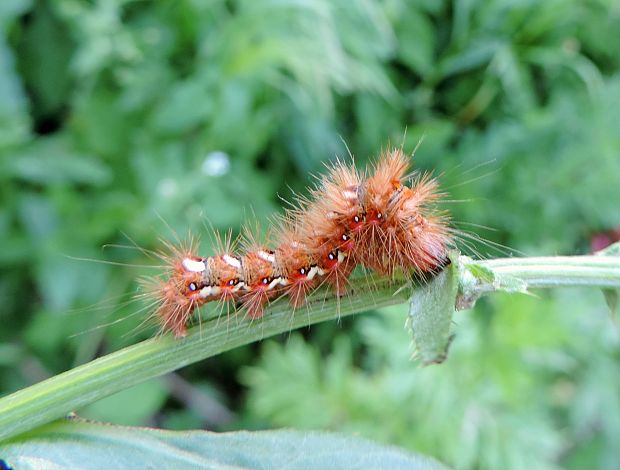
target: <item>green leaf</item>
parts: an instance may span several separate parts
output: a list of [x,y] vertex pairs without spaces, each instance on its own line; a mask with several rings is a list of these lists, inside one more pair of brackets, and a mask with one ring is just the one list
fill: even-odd
[[37,184],[55,184],[72,183],[96,186],[104,186],[114,178],[110,169],[97,159],[89,155],[81,154],[74,146],[70,138],[64,136],[54,137],[40,138],[22,151],[15,154],[15,157],[6,163],[4,170],[6,174],[27,182]]
[[504,42],[500,40],[492,38],[486,38],[483,40],[477,40],[470,45],[468,49],[449,56],[443,59],[439,64],[442,78],[454,75],[467,72],[477,68],[487,65],[498,52],[504,46]]
[[410,300],[409,323],[417,352],[424,364],[441,363],[446,359],[448,348],[451,340],[450,329],[459,287],[458,272],[458,266],[453,262],[450,266],[440,273],[425,285],[422,286]]
[[[19,144],[27,140],[29,134],[30,118],[28,115],[28,101],[20,79],[15,70],[15,58],[12,51],[6,41],[4,37],[0,34],[0,70],[3,70],[0,74],[0,148],[9,147],[12,145]],[[0,7],[0,25],[2,22],[2,7]]]
[[154,125],[155,129],[164,133],[179,133],[186,132],[197,126],[209,116],[213,108],[213,104],[212,99],[209,95],[209,91],[203,80],[195,79],[189,79],[191,80],[181,81],[174,85],[171,89],[162,99],[154,114]]
[[5,0],[0,3],[0,26],[4,27],[5,24],[12,20],[16,17],[25,13],[27,9],[31,7],[32,1],[30,0]]
[[410,6],[410,7],[403,11],[397,20],[395,27],[399,45],[398,54],[406,65],[419,74],[424,77],[428,75],[432,72],[434,65],[434,53],[436,39],[431,21],[425,14]]
[[33,102],[31,109],[33,115],[37,118],[48,118],[62,111],[66,104],[72,91],[72,81],[70,64],[73,52],[74,44],[66,24],[59,20],[53,12],[53,8],[43,2],[37,2],[34,9],[29,12],[30,20],[28,28],[24,28],[17,50],[22,78]]
[[23,469],[62,468],[96,469],[105,468],[285,468],[345,468],[442,469],[446,467],[429,457],[411,454],[397,448],[380,445],[359,438],[329,433],[285,431],[241,432],[220,434],[204,431],[174,432],[143,428],[131,428],[72,420],[68,422],[56,422],[30,434],[26,440],[17,440],[0,447],[0,454],[9,467]]

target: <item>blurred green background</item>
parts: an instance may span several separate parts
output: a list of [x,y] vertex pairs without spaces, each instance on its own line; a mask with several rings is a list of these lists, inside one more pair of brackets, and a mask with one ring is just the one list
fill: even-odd
[[[442,1],[212,0],[146,1],[114,0],[2,0],[0,14],[0,394],[6,394],[151,335],[134,331],[147,314],[126,299],[136,291],[136,278],[150,271],[133,266],[152,263],[134,244],[151,250],[190,231],[201,236],[205,254],[209,249],[208,228],[238,230],[244,220],[265,220],[282,208],[281,200],[306,187],[327,160],[346,155],[345,141],[361,166],[389,143],[404,143],[409,152],[424,135],[415,166],[436,172],[451,195],[449,207],[459,227],[529,255],[583,253],[618,236],[620,214],[620,4],[613,0],[464,0]],[[283,427],[342,430],[425,453],[462,468],[617,468],[620,461],[620,340],[598,291],[563,290],[526,297],[498,295],[455,317],[457,335],[447,364],[422,369],[413,361],[403,306],[318,326],[223,354],[97,403],[79,414],[118,423],[145,424],[174,429],[200,428],[226,430]],[[502,254],[479,246],[483,257]]]

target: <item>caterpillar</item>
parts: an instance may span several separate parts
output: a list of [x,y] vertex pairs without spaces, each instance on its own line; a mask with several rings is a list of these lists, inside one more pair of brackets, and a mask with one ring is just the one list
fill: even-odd
[[307,295],[322,284],[328,285],[340,297],[346,292],[349,276],[358,265],[386,276],[393,276],[400,271],[417,275],[428,275],[440,271],[447,263],[447,251],[454,243],[454,233],[450,228],[450,218],[447,212],[435,208],[444,195],[439,189],[437,180],[427,173],[409,172],[409,159],[402,148],[388,148],[381,153],[376,162],[364,171],[359,170],[352,164],[338,160],[326,166],[326,171],[306,197],[298,197],[282,216],[275,219],[268,242],[261,242],[252,230],[244,229],[239,243],[232,242],[230,236],[220,243],[215,256],[205,257],[197,256],[195,242],[180,248],[170,247],[168,254],[162,256],[166,269],[163,277],[147,282],[144,295],[156,299],[155,316],[162,332],[170,331],[176,337],[183,337],[195,310],[210,301],[239,306],[252,319],[262,318],[265,307],[273,300],[287,295],[292,308],[297,308],[304,304]]

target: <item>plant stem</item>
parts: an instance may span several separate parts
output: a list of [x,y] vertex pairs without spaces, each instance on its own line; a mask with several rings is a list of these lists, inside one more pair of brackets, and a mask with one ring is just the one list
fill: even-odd
[[[253,323],[236,316],[228,320],[211,319],[192,329],[187,337],[181,340],[175,340],[168,336],[151,339],[98,359],[0,399],[0,440],[7,439],[63,416],[90,403],[141,382],[164,374],[236,347],[296,328],[385,306],[404,303],[417,293],[403,278],[392,281],[373,277],[352,280],[348,296],[340,299],[321,291],[314,293],[310,298],[308,304],[293,314],[285,301],[278,301],[268,309],[264,318]],[[565,286],[591,286],[603,288],[620,288],[620,258],[596,256],[572,257],[511,258],[474,262],[493,271],[500,280],[504,276],[520,279],[530,288]],[[462,258],[463,263],[472,263],[470,259]]]
[[620,257],[590,256],[583,256],[565,257],[556,257],[505,258],[476,262],[478,264],[494,271],[497,276],[509,276],[526,282],[528,288],[572,287],[589,286],[603,288],[620,288]]
[[63,416],[97,400],[149,379],[162,375],[198,361],[255,341],[300,327],[331,319],[336,319],[373,308],[405,303],[412,293],[410,288],[400,289],[406,282],[390,282],[385,279],[370,278],[353,280],[351,284],[351,295],[340,299],[321,291],[314,294],[303,308],[292,314],[286,301],[275,302],[267,311],[263,319],[251,322],[238,316],[219,320],[215,318],[202,323],[202,325],[191,329],[187,337],[177,340],[167,335],[147,340],[95,360],[0,399],[0,440],[6,439]]

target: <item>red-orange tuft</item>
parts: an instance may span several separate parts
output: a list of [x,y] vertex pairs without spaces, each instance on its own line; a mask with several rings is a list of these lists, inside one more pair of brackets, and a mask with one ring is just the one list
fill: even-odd
[[160,332],[172,331],[175,337],[184,337],[187,333],[187,326],[195,309],[205,302],[200,293],[202,282],[202,273],[197,269],[203,262],[202,258],[196,256],[196,243],[193,239],[184,245],[176,247],[169,243],[165,242],[167,250],[158,255],[165,264],[166,270],[163,278],[159,277],[143,280],[142,284],[144,292],[141,296],[156,302],[156,309],[154,315],[160,325]]
[[317,259],[311,251],[295,237],[291,234],[289,239],[283,239],[275,251],[277,267],[283,289],[283,293],[289,296],[289,301],[294,308],[301,306],[305,301],[307,294],[318,285],[320,281],[317,275]]
[[[259,242],[256,235],[246,229],[244,232],[244,241],[243,245],[245,252],[243,260],[244,291],[240,299],[243,306],[246,310],[248,316],[252,319],[262,318],[265,307],[271,298],[281,294],[278,276],[279,276],[276,262],[275,253],[264,244]],[[256,232],[259,231],[257,226]]]
[[293,207],[274,221],[275,244],[271,249],[269,243],[259,243],[249,230],[244,233],[242,255],[236,254],[230,233],[222,239],[216,235],[217,255],[206,258],[196,257],[193,243],[185,249],[170,248],[170,255],[162,256],[168,268],[166,280],[154,280],[147,289],[158,305],[156,314],[163,330],[170,330],[177,336],[184,336],[193,311],[207,301],[240,302],[251,319],[262,317],[264,309],[271,299],[287,294],[294,309],[303,305],[309,292],[323,283],[330,284],[339,296],[345,292],[349,277],[357,265],[361,264],[384,275],[393,276],[395,272],[430,273],[439,270],[445,263],[447,247],[453,243],[447,214],[436,209],[435,204],[443,197],[436,180],[426,174],[408,173],[409,160],[400,147],[382,152],[367,178],[352,165],[337,160],[306,197],[298,197]]
[[[447,217],[432,208],[433,204],[441,198],[436,180],[427,175],[417,175],[407,176],[408,160],[400,148],[382,153],[374,168],[373,174],[367,179],[364,194],[364,206],[366,214],[364,231],[360,241],[360,262],[384,275],[392,276],[396,270],[429,272],[437,269],[445,261],[446,247],[451,241],[447,227]],[[405,185],[406,180],[410,181],[411,187]]]

